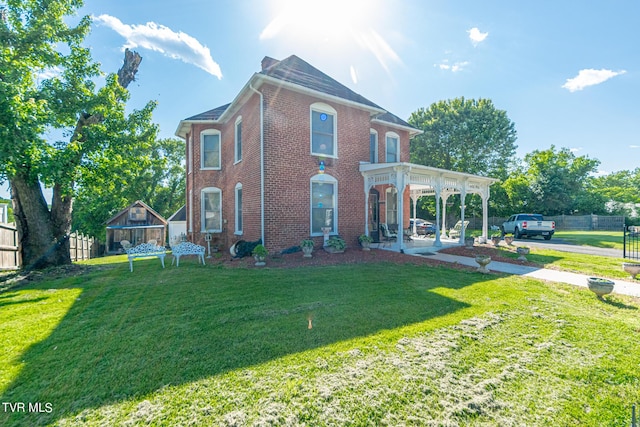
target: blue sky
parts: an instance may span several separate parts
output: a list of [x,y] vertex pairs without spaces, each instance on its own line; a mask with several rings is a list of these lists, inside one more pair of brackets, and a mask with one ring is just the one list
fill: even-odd
[[152,98],[160,102],[153,118],[160,125],[161,137],[172,137],[181,119],[230,102],[259,67],[265,54],[280,60],[293,53],[374,102],[406,120],[411,112],[440,100],[458,97],[491,99],[496,107],[506,111],[518,131],[518,158],[536,149],[565,147],[601,161],[600,174],[640,167],[640,61],[637,24],[640,8],[638,0],[602,1],[549,1],[523,2],[501,1],[339,0],[310,1],[302,0],[194,0],[141,2],[116,0],[88,1],[79,13],[94,16],[94,28],[86,41],[105,72],[113,72],[121,65],[125,45],[144,56],[136,83],[131,85],[131,108],[140,107]]

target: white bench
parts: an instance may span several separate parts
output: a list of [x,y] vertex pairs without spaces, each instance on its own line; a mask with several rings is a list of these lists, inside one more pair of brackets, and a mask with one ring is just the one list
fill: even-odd
[[182,242],[171,247],[173,256],[172,265],[175,260],[176,262],[176,266],[179,266],[179,260],[181,256],[188,255],[196,255],[204,266],[205,264],[204,256],[205,252],[205,247],[189,242]]
[[160,259],[163,268],[165,267],[164,262],[164,258],[166,255],[166,251],[164,247],[149,243],[145,243],[126,249],[126,250],[130,266],[130,271],[133,272],[133,259],[138,258],[152,257],[156,257]]

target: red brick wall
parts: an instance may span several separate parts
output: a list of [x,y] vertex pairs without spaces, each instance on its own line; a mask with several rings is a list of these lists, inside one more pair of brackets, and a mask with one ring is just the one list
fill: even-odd
[[[268,250],[274,252],[299,244],[300,240],[310,237],[310,178],[319,173],[319,158],[310,154],[310,105],[321,102],[336,110],[338,150],[336,159],[326,158],[325,174],[336,178],[338,192],[337,231],[346,241],[349,248],[358,245],[357,237],[365,231],[365,198],[363,178],[359,171],[359,161],[369,161],[369,136],[371,127],[379,133],[379,160],[384,161],[385,135],[388,130],[400,135],[401,152],[400,161],[409,161],[409,137],[408,132],[371,123],[368,112],[329,101],[321,101],[311,96],[265,84],[259,90],[264,93],[265,195],[265,243]],[[260,118],[259,97],[256,93],[223,125],[192,125],[194,166],[191,175],[187,175],[187,201],[193,188],[193,206],[187,205],[187,230],[192,213],[193,225],[190,240],[204,245],[204,236],[201,232],[201,188],[216,187],[222,189],[223,232],[213,238],[226,250],[236,240],[257,240],[260,236]],[[221,133],[222,167],[220,171],[200,171],[200,132],[206,129],[218,129]],[[238,182],[243,185],[243,203],[244,231],[241,236],[235,235],[235,187]],[[234,164],[235,125],[238,115],[242,115],[243,156],[241,162]],[[405,224],[409,225],[409,196],[405,193]],[[314,237],[317,246],[322,245],[322,237]]]

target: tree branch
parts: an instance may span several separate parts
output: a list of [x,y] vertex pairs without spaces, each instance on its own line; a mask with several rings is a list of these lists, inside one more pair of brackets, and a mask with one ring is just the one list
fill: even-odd
[[122,66],[118,72],[118,82],[122,87],[126,89],[131,82],[135,81],[135,76],[137,72],[142,59],[142,58],[136,51],[131,51],[127,48],[125,51],[125,57],[124,62]]

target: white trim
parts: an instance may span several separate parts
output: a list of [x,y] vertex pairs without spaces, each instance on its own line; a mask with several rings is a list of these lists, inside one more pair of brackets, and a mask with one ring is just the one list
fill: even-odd
[[424,133],[424,131],[416,128],[404,126],[404,125],[394,123],[376,118],[371,119],[371,123],[376,123],[388,127],[392,127],[401,130],[410,132],[410,137],[416,136]]
[[[221,132],[216,129],[207,129],[200,132],[200,170],[221,170],[222,160],[221,151],[222,153],[222,139]],[[205,167],[204,164],[205,159],[204,152],[204,135],[218,135],[218,157],[219,167]]]
[[189,225],[188,232],[191,233],[193,232],[193,203],[193,189],[190,189],[189,192],[188,215],[189,213]]
[[[222,189],[215,187],[207,187],[202,189],[201,190],[201,195],[200,199],[201,209],[200,213],[201,225],[201,232],[210,232],[214,233],[218,232],[222,232],[222,226],[223,222],[222,215]],[[218,207],[219,209],[220,220],[219,227],[221,228],[207,229],[205,227],[206,222],[205,215],[205,207],[204,203],[205,197],[204,198],[205,193],[218,193],[220,202]]]
[[[241,200],[242,200],[240,204],[237,202],[239,201],[238,196],[238,191],[242,191],[243,187],[241,183],[237,183],[235,187],[235,211],[234,209],[235,218],[234,223],[235,230],[234,234],[239,235],[243,235],[243,224],[244,212],[243,207],[244,203],[243,201],[244,195],[242,192]],[[242,212],[242,221],[239,221],[239,217],[237,213]],[[239,222],[242,227],[238,228]]]
[[338,234],[338,181],[333,176],[325,174],[318,174],[311,177],[309,183],[310,193],[310,200],[309,198],[310,206],[309,216],[310,222],[310,236],[322,236],[323,232],[313,232],[313,183],[320,183],[333,184],[333,205],[334,214],[333,221],[334,229],[330,234]]
[[[370,136],[369,155],[369,159],[370,163],[379,163],[379,136],[378,132],[374,129],[370,129]],[[374,161],[372,162],[371,162],[371,135],[375,135]]]
[[[385,163],[393,163],[400,162],[400,138],[398,134],[394,132],[386,132],[385,135]],[[396,159],[393,161],[389,161],[388,156],[388,139],[391,138],[395,138],[397,142],[396,145]]]
[[188,154],[188,174],[191,174],[193,169],[193,132],[192,132],[188,134],[186,144],[187,142]]
[[[234,131],[234,165],[242,161],[242,116],[238,116],[235,122]],[[238,141],[238,126],[240,127],[241,132],[240,141]],[[240,143],[240,156],[238,156],[238,142]]]
[[[309,132],[310,137],[309,141],[310,145],[310,153],[314,156],[320,156],[330,158],[338,158],[338,146],[337,123],[337,111],[329,105],[321,102],[317,102],[310,105],[309,116]],[[332,116],[333,120],[333,154],[317,153],[313,151],[313,112],[324,113]]]

